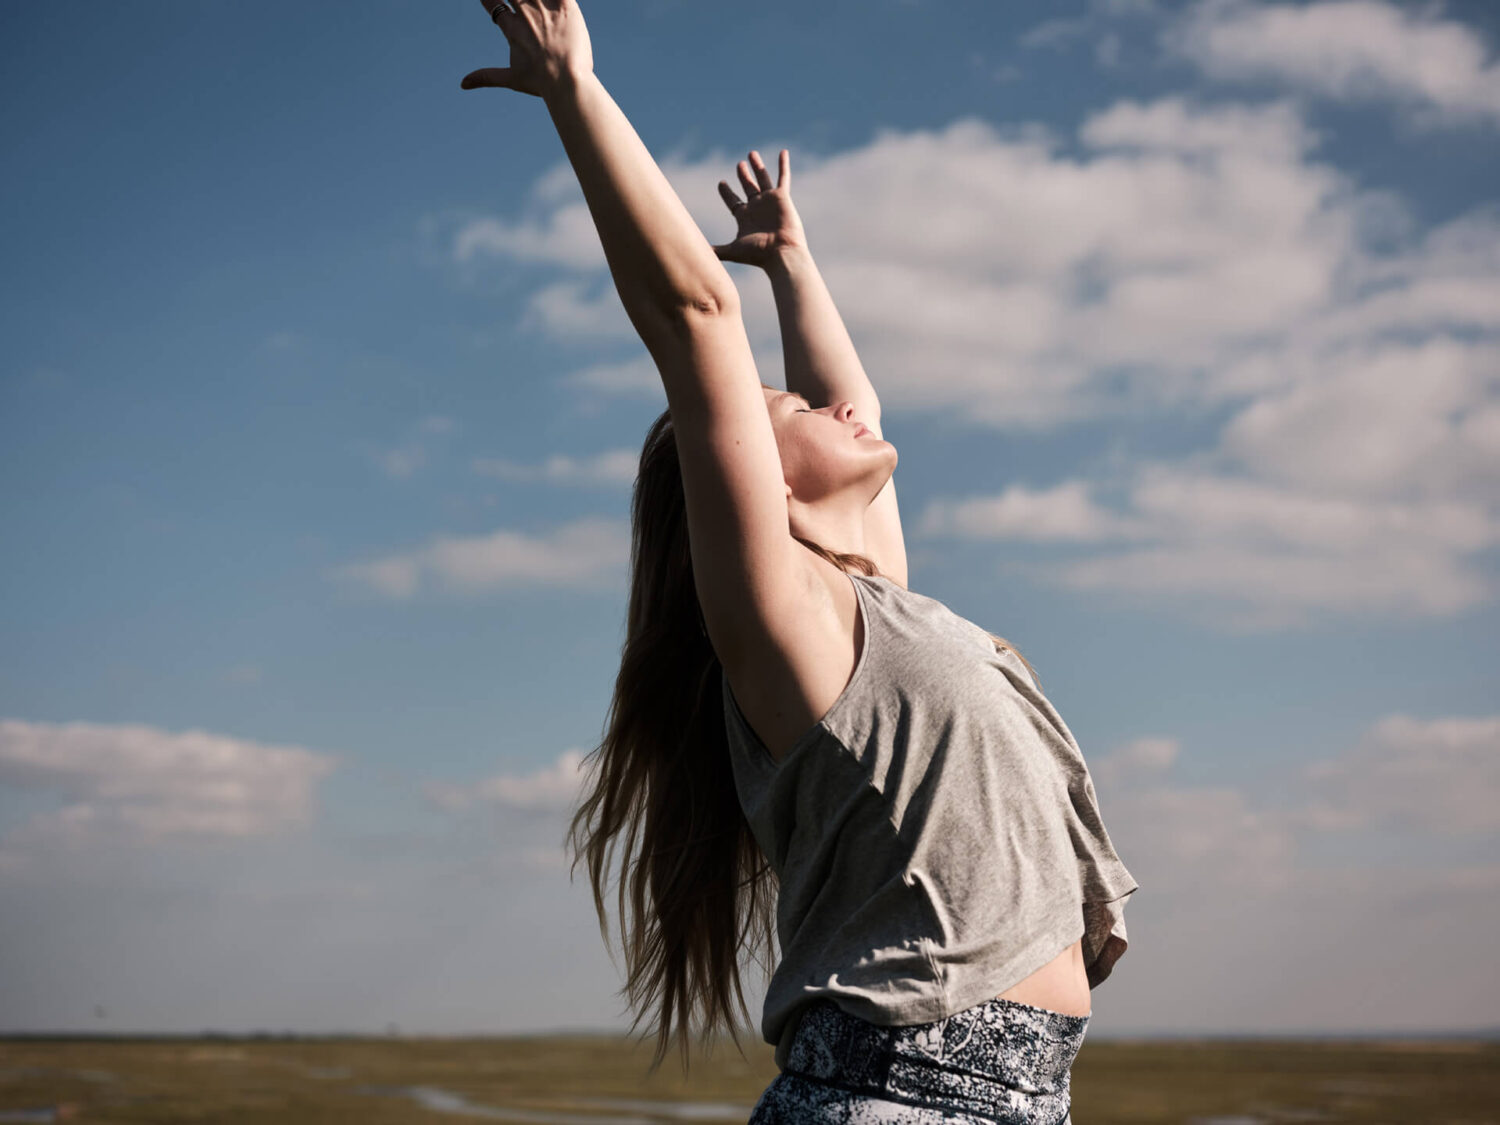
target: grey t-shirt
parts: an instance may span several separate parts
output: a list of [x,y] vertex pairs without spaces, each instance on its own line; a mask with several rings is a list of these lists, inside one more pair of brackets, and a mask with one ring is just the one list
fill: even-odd
[[1124,901],[1138,886],[1110,844],[1083,756],[1067,727],[1013,652],[999,650],[985,630],[934,600],[882,577],[851,573],[864,626],[864,641],[849,684],[824,716],[777,763],[745,719],[724,676],[724,710],[737,792],[750,825],[779,880],[777,939],[781,955],[766,994],[761,1030],[783,1068],[802,1009],[826,998],[857,1017],[885,1026],[931,1022],[995,997],[1046,964],[1080,938],[1090,988],[1102,983],[1127,947]]

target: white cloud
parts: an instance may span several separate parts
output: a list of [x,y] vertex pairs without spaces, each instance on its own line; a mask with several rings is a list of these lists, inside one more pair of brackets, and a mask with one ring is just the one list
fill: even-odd
[[[1493,583],[1433,553],[1397,555],[1374,561],[1306,552],[1243,549],[1224,546],[1179,545],[1087,559],[1055,568],[1055,581],[1068,588],[1142,595],[1154,604],[1165,604],[1208,625],[1236,632],[1275,631],[1326,625],[1333,616],[1415,618],[1450,615],[1494,596]],[[1043,581],[1052,575],[1038,572]]]
[[[1500,817],[1492,797],[1500,788],[1500,717],[1418,719],[1394,713],[1371,724],[1345,753],[1292,766],[1286,786],[1272,785],[1258,798],[1248,790],[1222,784],[1184,785],[1171,778],[1171,769],[1184,756],[1178,739],[1156,736],[1136,739],[1088,760],[1102,812],[1117,850],[1142,886],[1165,896],[1202,891],[1203,872],[1212,870],[1215,884],[1232,887],[1250,885],[1263,892],[1291,890],[1315,874],[1310,848],[1323,838],[1357,831],[1407,829],[1439,842],[1452,837],[1500,834]],[[1492,877],[1500,866],[1490,865],[1488,876],[1469,870],[1460,880]],[[1449,872],[1439,865],[1427,871],[1436,881]]]
[[1133,792],[1111,791],[1100,797],[1101,813],[1106,816],[1112,841],[1141,886],[1165,897],[1181,894],[1200,886],[1205,872],[1212,871],[1215,879],[1263,894],[1287,890],[1296,879],[1295,839],[1275,810],[1259,808],[1238,788],[1220,785],[1181,787],[1159,785]]
[[469,785],[435,782],[424,783],[423,792],[437,806],[447,811],[460,811],[476,806],[493,806],[501,809],[557,812],[567,810],[577,802],[586,774],[583,752],[576,750],[562,752],[551,765],[524,775],[502,774],[494,775]]
[[1192,60],[1209,78],[1237,80],[1268,79],[1344,101],[1391,100],[1419,108],[1412,123],[1423,126],[1500,123],[1500,65],[1486,60],[1487,48],[1478,32],[1458,21],[1441,18],[1440,8],[1421,9],[1373,0],[1339,0],[1302,4],[1258,3],[1251,0],[1202,0],[1161,33],[1164,49]]
[[1181,743],[1177,738],[1145,736],[1127,742],[1109,753],[1089,763],[1090,773],[1100,787],[1107,788],[1117,779],[1130,779],[1167,770],[1177,761],[1181,751]]
[[1057,564],[1039,577],[1068,587],[1148,595],[1228,628],[1257,630],[1323,623],[1329,616],[1447,616],[1494,597],[1494,582],[1465,558],[1497,540],[1495,520],[1475,505],[1353,501],[1312,495],[1244,481],[1194,476],[1169,469],[1142,473],[1131,499],[1158,539],[1156,545]]
[[431,415],[418,420],[414,427],[417,437],[399,446],[375,451],[371,455],[387,476],[396,479],[408,479],[427,463],[427,439],[449,433],[455,428],[456,424],[452,418],[439,415]]
[[563,382],[575,388],[605,392],[614,395],[624,395],[657,399],[665,406],[665,395],[660,375],[648,352],[634,358],[620,362],[594,364],[564,377]]
[[455,262],[467,263],[480,254],[501,255],[521,261],[549,263],[568,266],[581,271],[593,271],[607,267],[595,224],[576,187],[565,193],[557,188],[562,178],[554,173],[540,182],[534,194],[545,201],[555,203],[560,199],[578,195],[579,201],[557,209],[540,222],[509,222],[491,217],[477,218],[466,223],[453,234],[452,252]]
[[1098,541],[1136,535],[1136,524],[1094,504],[1088,483],[1074,479],[1043,490],[1033,490],[1021,485],[1010,485],[1000,496],[932,501],[923,511],[916,529],[920,535],[945,535],[975,539],[1019,539],[1031,541]]
[[1417,345],[1379,344],[1327,354],[1316,370],[1307,370],[1292,387],[1261,397],[1236,415],[1223,430],[1223,451],[1259,475],[1293,487],[1321,488],[1337,494],[1368,498],[1401,497],[1434,501],[1462,498],[1477,506],[1500,494],[1500,441],[1496,440],[1495,417],[1500,405],[1500,347],[1472,344],[1443,335]]
[[425,450],[421,445],[411,445],[382,451],[379,456],[379,463],[388,476],[397,479],[405,479],[412,475],[427,462]]
[[1442,835],[1500,833],[1500,717],[1421,719],[1399,714],[1386,717],[1372,727],[1351,751],[1335,759],[1312,764],[1304,771],[1318,798],[1299,815],[1313,827],[1334,831],[1358,828],[1410,827]]
[[1028,29],[1018,37],[1017,44],[1024,49],[1064,48],[1076,40],[1100,33],[1095,42],[1095,59],[1104,67],[1114,66],[1119,60],[1121,41],[1117,32],[1105,29],[1106,25],[1124,18],[1144,17],[1157,18],[1164,14],[1156,0],[1091,0],[1087,11],[1081,15],[1046,20]]
[[1216,882],[1266,894],[1286,890],[1296,879],[1296,836],[1273,808],[1259,807],[1249,794],[1229,784],[1183,785],[1171,777],[1171,769],[1183,755],[1180,740],[1155,735],[1131,740],[1107,754],[1086,754],[1099,806],[1113,845],[1142,888],[1153,900],[1168,900],[1202,885],[1202,872],[1213,870]]
[[1091,0],[1090,9],[1106,16],[1158,16],[1162,11],[1160,0]]
[[1030,28],[1019,37],[1018,42],[1021,47],[1031,49],[1057,46],[1088,34],[1092,28],[1092,22],[1086,18],[1055,18],[1043,22]]
[[1500,541],[1500,520],[1480,501],[1461,499],[1403,499],[1341,494],[1304,479],[1291,485],[1220,474],[1197,467],[1145,463],[1134,468],[1128,480],[1124,513],[1096,507],[1089,499],[1087,482],[1071,481],[1033,493],[1014,485],[998,497],[932,501],[917,526],[921,533],[980,540],[1003,539],[1038,542],[1130,542],[1130,549],[1019,567],[1043,584],[1151,597],[1218,626],[1241,630],[1279,629],[1321,622],[1330,615],[1445,616],[1494,598],[1495,584],[1474,558]]
[[513,481],[540,481],[562,485],[631,484],[637,475],[640,453],[638,449],[620,448],[578,458],[562,455],[552,455],[539,465],[527,465],[499,458],[476,458],[471,464],[476,473]]
[[525,304],[519,328],[544,332],[557,339],[573,341],[591,339],[605,342],[614,341],[639,343],[639,338],[614,288],[605,285],[593,299],[584,295],[589,285],[571,280],[537,287]]
[[[1057,155],[1058,140],[1035,128],[1001,130],[978,120],[961,120],[938,132],[882,132],[866,147],[824,158],[793,154],[799,213],[819,235],[820,265],[888,409],[960,415],[972,425],[1042,428],[1111,412],[1120,406],[1119,377],[1137,402],[1167,404],[1215,396],[1218,370],[1302,324],[1324,318],[1352,299],[1341,287],[1368,255],[1360,240],[1372,225],[1391,226],[1391,199],[1361,191],[1334,169],[1307,159],[1317,139],[1292,105],[1204,107],[1170,96],[1148,104],[1123,102],[1084,121],[1078,137],[1091,156],[1082,161]],[[583,281],[562,281],[535,292],[522,314],[523,322],[570,341],[580,335],[633,340],[633,330],[608,285],[592,300]],[[663,170],[711,240],[732,224],[710,187],[735,163],[731,154],[714,154],[692,165],[663,162]],[[740,290],[748,329],[777,351],[772,297],[757,276]],[[624,366],[596,370],[595,387],[646,391],[660,381],[644,355]]]
[[[1328,187],[1313,179],[1297,184],[1292,177],[1309,171],[1295,165],[1320,144],[1320,135],[1305,122],[1296,106],[1285,101],[1256,105],[1199,105],[1181,96],[1168,96],[1146,103],[1125,99],[1088,117],[1078,131],[1081,142],[1094,151],[1198,157],[1260,167],[1262,175],[1274,173],[1281,179],[1279,196],[1264,201],[1257,213],[1248,194],[1241,194],[1222,210],[1183,216],[1182,225],[1168,228],[1172,240],[1166,247],[1156,246],[1158,262],[1190,254],[1210,258],[1238,240],[1252,223],[1283,229],[1304,220],[1318,201],[1310,193]],[[1154,186],[1177,193],[1168,203],[1194,204],[1201,211],[1214,203],[1198,197],[1206,186],[1200,179],[1182,173],[1207,171],[1207,167],[1167,162],[1140,169],[1164,181]],[[1139,239],[1133,254],[1151,265],[1152,232],[1134,230],[1113,216],[1109,235]],[[1235,215],[1240,231],[1210,229],[1215,219]],[[1308,193],[1308,198],[1296,199],[1298,193]]]
[[1283,548],[1356,557],[1433,541],[1455,553],[1477,551],[1497,541],[1497,525],[1481,507],[1456,502],[1415,505],[1398,502],[1359,503],[1348,499],[1280,489],[1254,481],[1226,479],[1171,468],[1148,466],[1140,473],[1132,489],[1132,504],[1160,533],[1177,541],[1199,541],[1206,545]]
[[612,518],[583,517],[536,535],[502,529],[483,536],[439,536],[423,547],[335,568],[329,572],[330,577],[351,581],[390,598],[409,598],[428,581],[450,592],[470,593],[499,588],[538,587],[596,589],[613,583],[628,563],[629,533],[627,521]]
[[[1365,189],[1314,155],[1322,139],[1291,99],[1251,107],[1168,96],[1145,102],[1124,100],[1089,116],[1077,130],[1082,156],[1065,155],[1047,130],[962,120],[936,132],[883,130],[865,147],[826,157],[793,155],[798,210],[818,238],[820,266],[890,416],[927,414],[964,427],[1045,430],[1103,418],[1224,413],[1219,443],[1171,465],[1112,465],[1111,478],[1013,486],[996,496],[931,497],[920,534],[1134,548],[1037,569],[1039,579],[1166,603],[1230,628],[1280,628],[1327,615],[1443,616],[1485,603],[1497,588],[1482,564],[1500,517],[1500,210],[1488,204],[1424,232],[1399,197]],[[711,187],[738,157],[713,155],[693,165],[665,160],[663,169],[710,240],[732,225]],[[605,314],[579,282],[551,287],[523,316],[562,339]],[[757,363],[766,382],[779,349],[772,295],[756,274],[740,293]],[[593,390],[663,397],[654,367],[646,355],[570,376]]]
[[[1500,221],[1483,211],[1428,234],[1419,246],[1385,262],[1361,261],[1360,293],[1328,316],[1295,320],[1282,336],[1231,355],[1202,387],[1208,400],[1245,403],[1223,425],[1219,445],[1176,465],[1126,465],[1109,484],[1125,486],[1126,507],[1117,511],[1086,502],[1094,483],[1074,480],[1032,492],[1014,487],[998,498],[932,499],[921,532],[965,537],[1090,542],[1131,539],[1151,544],[1143,549],[1035,568],[1040,581],[1149,597],[1234,628],[1282,628],[1337,615],[1448,616],[1492,600],[1498,587],[1482,561],[1500,530],[1500,342],[1491,335],[1500,325]],[[1187,145],[1195,134],[1134,113],[1104,130],[1112,143],[1163,133]],[[1218,144],[1213,130],[1195,141]]]
[[74,722],[57,724],[0,719],[0,786],[54,794],[65,803],[58,809],[37,814],[7,835],[1,849],[10,863],[38,849],[95,847],[115,843],[188,835],[240,838],[270,835],[310,821],[314,788],[339,762],[336,757],[289,746],[272,746],[198,730],[175,733],[144,725]]

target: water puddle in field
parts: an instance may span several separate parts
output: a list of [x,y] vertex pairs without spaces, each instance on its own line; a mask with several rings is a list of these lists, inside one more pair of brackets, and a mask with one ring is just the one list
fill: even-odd
[[353,1092],[370,1095],[404,1097],[415,1101],[424,1108],[437,1112],[538,1125],[655,1125],[664,1120],[730,1120],[744,1122],[754,1107],[727,1103],[662,1101],[577,1097],[568,1099],[569,1104],[579,1109],[595,1107],[604,1110],[626,1111],[629,1116],[608,1116],[597,1113],[568,1113],[559,1111],[482,1105],[453,1092],[429,1086],[365,1086],[355,1087]]

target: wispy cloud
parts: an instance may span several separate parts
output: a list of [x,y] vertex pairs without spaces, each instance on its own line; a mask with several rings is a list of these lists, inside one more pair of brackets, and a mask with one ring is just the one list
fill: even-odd
[[584,517],[535,535],[503,529],[484,535],[467,537],[439,536],[424,546],[330,569],[330,578],[351,582],[385,597],[407,599],[429,584],[457,594],[536,587],[598,589],[612,584],[628,564],[629,532],[627,520],[598,517]]
[[1089,34],[1093,28],[1093,22],[1084,16],[1076,18],[1056,18],[1047,20],[1030,28],[1019,37],[1018,42],[1023,48],[1032,49],[1061,45]]
[[562,485],[620,485],[633,483],[637,472],[640,455],[639,450],[622,448],[602,452],[584,457],[553,455],[540,464],[528,465],[498,458],[475,458],[471,464],[476,473],[511,481],[526,482],[537,481]]
[[476,808],[556,812],[568,809],[576,803],[585,777],[584,753],[577,750],[563,751],[551,765],[527,774],[496,774],[468,785],[431,781],[422,784],[422,792],[434,805],[446,811],[455,812]]
[[1411,828],[1446,836],[1500,833],[1500,805],[1494,798],[1500,791],[1500,717],[1420,719],[1398,713],[1379,720],[1349,752],[1330,760],[1313,763],[1304,770],[1315,800],[1294,815],[1305,824],[1327,831],[1379,828]]
[[1017,37],[1016,44],[1024,50],[1064,50],[1079,40],[1092,39],[1094,60],[1102,68],[1113,68],[1120,64],[1125,43],[1118,29],[1122,21],[1143,18],[1159,20],[1166,15],[1157,0],[1092,0],[1082,14],[1045,20],[1027,29]]
[[1090,774],[1098,784],[1108,791],[1116,779],[1134,780],[1169,769],[1180,757],[1182,747],[1179,739],[1159,736],[1143,736],[1126,742],[1089,762]]
[[372,455],[377,463],[388,476],[394,479],[405,479],[412,476],[427,463],[430,439],[436,436],[446,434],[455,429],[457,423],[451,418],[433,414],[421,419],[413,427],[414,436],[398,446],[375,450]]
[[453,816],[476,817],[486,823],[494,838],[494,862],[545,874],[568,870],[571,860],[563,840],[568,816],[578,807],[588,775],[584,751],[573,749],[560,753],[552,763],[530,772],[494,774],[466,784],[429,780],[420,784],[420,791],[430,805]]
[[626,396],[657,399],[664,407],[666,401],[661,377],[648,352],[621,362],[593,364],[571,373],[561,381],[572,388],[599,391],[615,396]]

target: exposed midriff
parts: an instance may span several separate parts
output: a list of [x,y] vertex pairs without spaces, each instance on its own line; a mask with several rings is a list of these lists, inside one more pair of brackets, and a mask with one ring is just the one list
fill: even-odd
[[1058,954],[1056,958],[1001,994],[997,997],[1074,1016],[1091,1015],[1091,995],[1082,953],[1082,938]]

